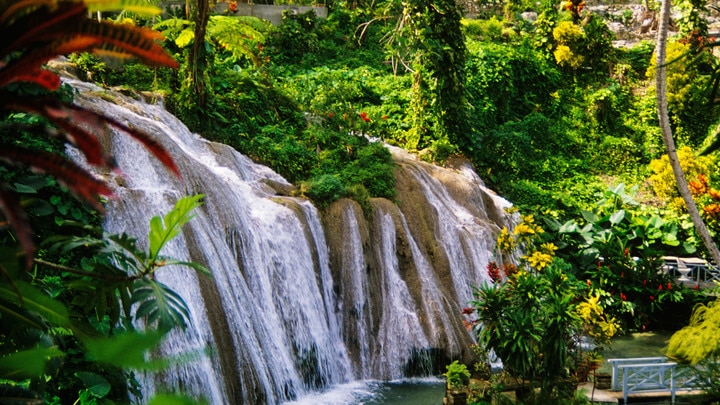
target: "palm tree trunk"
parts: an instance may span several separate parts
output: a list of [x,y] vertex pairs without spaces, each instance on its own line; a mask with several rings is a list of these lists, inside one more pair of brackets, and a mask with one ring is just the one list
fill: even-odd
[[697,206],[690,193],[686,179],[680,164],[669,121],[666,88],[666,47],[670,9],[670,0],[663,0],[661,6],[657,38],[656,57],[656,87],[659,123],[661,127],[663,139],[671,166],[675,177],[679,192],[683,199],[696,230],[715,263],[720,265],[720,253],[699,213]]

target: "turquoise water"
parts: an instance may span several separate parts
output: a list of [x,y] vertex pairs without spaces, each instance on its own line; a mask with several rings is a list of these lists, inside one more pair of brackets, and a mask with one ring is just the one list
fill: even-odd
[[358,381],[333,387],[327,391],[310,395],[285,404],[286,405],[437,405],[442,404],[445,388],[445,380],[437,378],[423,378],[389,382],[369,381]]

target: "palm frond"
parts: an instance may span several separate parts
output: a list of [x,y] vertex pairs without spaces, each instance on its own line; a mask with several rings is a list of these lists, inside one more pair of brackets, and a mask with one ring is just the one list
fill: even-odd
[[101,40],[105,47],[109,47],[110,49],[121,50],[140,59],[146,64],[150,66],[163,67],[171,67],[175,68],[179,67],[178,62],[165,52],[165,50],[155,41],[163,38],[158,32],[145,28],[122,24],[118,24],[108,21],[98,21],[86,19],[82,21],[79,30],[84,35],[92,36]]

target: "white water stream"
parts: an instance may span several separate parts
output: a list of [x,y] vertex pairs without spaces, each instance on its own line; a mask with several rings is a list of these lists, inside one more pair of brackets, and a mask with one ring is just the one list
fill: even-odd
[[[124,176],[112,178],[117,196],[109,203],[105,227],[111,233],[126,233],[144,239],[150,217],[166,213],[177,199],[188,194],[205,194],[204,204],[182,234],[164,253],[170,257],[201,262],[213,272],[213,279],[202,278],[183,268],[162,268],[157,277],[182,296],[191,311],[188,330],[171,334],[161,351],[168,355],[209,348],[210,355],[143,379],[145,392],[168,389],[207,397],[212,404],[274,404],[322,396],[331,388],[354,387],[362,392],[365,380],[403,379],[410,370],[426,364],[426,374],[431,374],[434,360],[468,356],[470,337],[463,327],[460,311],[472,297],[470,287],[487,281],[485,267],[494,257],[492,240],[502,223],[495,223],[482,213],[488,208],[500,212],[505,201],[496,197],[498,205],[489,208],[478,202],[457,202],[432,173],[439,170],[478,193],[490,195],[473,176],[404,160],[435,214],[432,233],[443,253],[423,251],[404,218],[415,214],[375,204],[371,220],[358,209],[343,208],[341,234],[329,234],[319,212],[306,200],[277,195],[265,182],[288,183],[266,167],[257,165],[228,147],[207,141],[192,133],[160,106],[113,94],[114,103],[92,95],[100,89],[83,83],[71,82],[82,91],[78,102],[151,134],[171,152],[182,174],[182,180],[174,177],[128,136],[111,135],[111,147]],[[341,245],[342,256],[333,262],[328,245]],[[438,268],[432,255],[447,256],[448,268]],[[398,256],[400,242],[407,247],[410,257]],[[375,230],[364,235],[360,228]]]

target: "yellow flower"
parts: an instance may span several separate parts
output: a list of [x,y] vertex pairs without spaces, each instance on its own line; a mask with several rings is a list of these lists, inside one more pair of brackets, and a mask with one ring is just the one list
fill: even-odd
[[508,253],[514,250],[516,246],[516,242],[513,236],[511,235],[506,227],[503,227],[499,234],[497,238],[497,245],[498,249],[502,252]]
[[536,233],[534,227],[524,222],[522,222],[516,226],[514,230],[514,234],[519,235],[533,235]]
[[527,258],[527,260],[531,267],[539,271],[546,267],[552,262],[553,258],[552,256],[545,253],[539,251],[535,251],[531,256]]
[[558,248],[558,247],[552,243],[543,243],[540,248],[541,251],[547,254],[554,256],[554,252],[559,249]]

